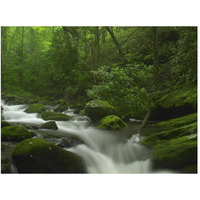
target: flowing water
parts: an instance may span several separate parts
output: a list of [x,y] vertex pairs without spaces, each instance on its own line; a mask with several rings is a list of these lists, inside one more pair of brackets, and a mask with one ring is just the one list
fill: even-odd
[[[64,148],[80,156],[84,161],[87,168],[88,173],[156,173],[152,171],[152,165],[150,157],[150,151],[140,144],[141,138],[139,134],[134,134],[131,138],[127,140],[124,138],[119,136],[119,134],[123,135],[123,131],[112,131],[100,130],[92,126],[88,117],[79,115],[73,113],[73,109],[69,109],[63,113],[70,115],[70,121],[56,121],[59,130],[48,131],[50,130],[34,130],[34,132],[38,134],[39,138],[43,132],[47,132],[56,134],[64,136],[72,135],[78,137],[84,143],[82,143],[70,148]],[[23,111],[28,107],[24,105],[6,105],[2,100],[3,111],[3,115],[6,121],[8,122],[40,124],[47,122],[40,118],[39,114],[28,114]]]

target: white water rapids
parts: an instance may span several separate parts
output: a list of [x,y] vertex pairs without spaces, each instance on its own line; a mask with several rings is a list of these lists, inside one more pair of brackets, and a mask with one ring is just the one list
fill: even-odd
[[[88,173],[153,173],[151,167],[151,161],[149,157],[149,151],[143,146],[139,144],[140,140],[140,136],[137,134],[133,135],[129,140],[122,140],[122,138],[113,131],[100,130],[94,127],[90,126],[90,121],[86,116],[82,116],[75,114],[73,114],[73,110],[70,109],[64,112],[70,116],[70,121],[56,121],[58,128],[55,132],[66,134],[67,137],[69,134],[74,135],[84,142],[84,143],[67,149],[69,151],[73,152],[81,157],[85,163],[87,168]],[[23,111],[28,107],[24,105],[6,105],[2,100],[3,112],[3,116],[7,122],[17,122],[24,123],[41,124],[45,122],[38,114],[28,114]],[[43,131],[48,132],[48,129]],[[123,134],[123,131],[120,133]],[[33,132],[37,132],[37,130]]]

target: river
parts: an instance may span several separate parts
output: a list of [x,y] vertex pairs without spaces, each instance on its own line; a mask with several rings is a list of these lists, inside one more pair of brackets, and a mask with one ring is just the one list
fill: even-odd
[[[150,150],[140,144],[142,137],[138,134],[133,134],[129,139],[125,139],[125,137],[121,137],[120,134],[123,135],[125,131],[113,131],[101,130],[91,125],[90,119],[86,116],[82,116],[79,114],[74,114],[74,110],[69,108],[69,109],[62,113],[64,113],[70,116],[70,121],[56,121],[57,127],[58,125],[58,130],[50,130],[42,129],[32,131],[37,134],[36,138],[37,137],[43,138],[43,134],[48,132],[53,135],[60,135],[61,138],[52,140],[55,144],[65,136],[74,136],[80,139],[82,143],[72,147],[68,148],[65,147],[65,149],[74,153],[78,155],[82,158],[85,163],[88,173],[170,173],[167,171],[153,171],[152,166],[152,162],[150,158],[151,153]],[[35,113],[29,114],[23,111],[29,106],[23,105],[7,105],[2,99],[3,115],[7,122],[16,123],[37,124],[41,124],[45,122],[39,115]],[[49,107],[49,111],[54,108]],[[130,133],[131,129],[128,130]]]

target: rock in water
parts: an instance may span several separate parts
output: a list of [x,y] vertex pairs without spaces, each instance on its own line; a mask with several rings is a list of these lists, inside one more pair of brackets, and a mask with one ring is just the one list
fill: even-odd
[[44,129],[49,129],[58,130],[58,128],[55,122],[56,121],[51,121],[47,122],[41,125],[41,128]]
[[8,126],[1,129],[1,137],[2,141],[18,141],[18,142],[32,137],[32,135],[25,127],[17,126]]
[[41,139],[35,138],[31,139],[28,139],[23,141],[16,146],[12,153],[12,158],[14,161],[19,173],[84,173],[85,171],[85,167],[81,160],[78,156],[59,147],[55,145],[54,144]]
[[41,116],[44,120],[52,120],[63,121],[67,121],[71,118],[69,116],[65,114],[59,113],[48,111],[44,112],[43,113],[42,111]]
[[118,130],[126,128],[128,128],[128,125],[119,117],[115,115],[111,115],[107,116],[101,119],[100,122],[101,124],[97,127],[99,128],[111,130]]
[[100,100],[93,100],[89,102],[88,102],[85,107],[85,114],[91,118],[92,120],[97,121],[108,115],[117,115],[117,111],[115,107],[111,106],[108,102]]
[[30,113],[40,113],[44,111],[45,111],[45,106],[41,104],[32,104],[23,112]]

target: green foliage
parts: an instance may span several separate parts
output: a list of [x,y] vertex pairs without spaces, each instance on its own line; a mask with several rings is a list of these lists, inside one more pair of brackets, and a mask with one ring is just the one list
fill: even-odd
[[[153,31],[152,27],[109,27],[120,46],[117,47],[108,31],[103,27],[2,27],[2,33],[1,37],[2,43],[2,91],[19,96],[29,97],[34,96],[47,97],[53,99],[63,99],[67,102],[74,103],[87,102],[92,99],[107,100],[118,109],[121,115],[128,115],[135,118],[143,118],[148,108],[156,100],[167,93],[185,88],[195,88],[197,80],[197,27],[158,27],[158,51],[159,65],[158,74],[161,81],[158,83],[155,73],[153,46]],[[196,91],[184,96],[187,103],[196,106]],[[124,55],[124,62],[119,55],[119,47]],[[168,102],[164,102],[167,104],[171,102],[171,98]]]
[[118,109],[121,115],[126,115],[128,110],[128,115],[135,117],[143,117],[150,103],[150,98],[147,90],[149,86],[150,88],[152,76],[151,69],[152,71],[152,66],[147,67],[146,65],[142,64],[136,64],[132,66],[130,65],[122,67],[124,68],[114,65],[110,67],[108,66],[104,66],[98,69],[98,71],[93,72],[93,76],[97,79],[97,84],[93,86],[92,90],[87,91],[88,96],[92,99],[100,99],[109,101],[112,104]]

